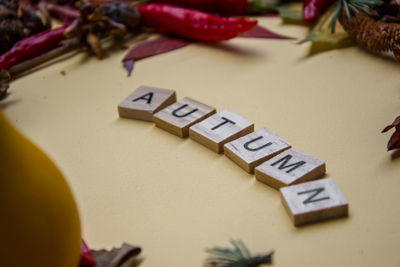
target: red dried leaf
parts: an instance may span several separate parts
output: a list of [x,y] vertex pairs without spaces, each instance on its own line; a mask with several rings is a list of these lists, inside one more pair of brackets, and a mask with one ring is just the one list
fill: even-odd
[[400,116],[398,116],[393,122],[393,123],[385,127],[382,131],[382,133],[386,132],[395,127],[395,131],[389,140],[387,147],[388,151],[400,148]]
[[400,116],[398,116],[393,122],[393,123],[385,127],[382,131],[382,133],[386,132],[393,128],[394,127],[396,127],[397,130],[399,130],[398,127],[400,127]]
[[82,238],[81,247],[81,253],[80,266],[92,266],[96,265],[96,263],[91,252],[89,248],[83,239]]
[[128,70],[128,76],[130,76],[134,66],[134,62],[138,60],[160,54],[175,50],[183,47],[193,42],[179,38],[163,35],[155,39],[143,42],[133,47],[123,59],[123,63],[124,67]]
[[391,137],[387,145],[387,147],[388,151],[400,148],[400,131],[398,130],[396,130]]
[[257,25],[256,26],[249,30],[245,32],[240,34],[238,37],[247,38],[254,38],[273,39],[295,39],[295,38],[282,35],[275,33],[261,26]]
[[71,6],[53,4],[53,3],[42,2],[41,5],[42,5],[49,11],[52,16],[62,20],[72,21],[80,16],[80,12],[77,10],[70,7]]

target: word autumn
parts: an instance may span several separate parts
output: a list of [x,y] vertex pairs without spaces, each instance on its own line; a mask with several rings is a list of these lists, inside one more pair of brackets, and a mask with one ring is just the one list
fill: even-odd
[[242,168],[249,173],[254,173],[257,180],[274,188],[280,190],[282,202],[293,222],[296,226],[327,219],[339,217],[348,216],[348,203],[332,178],[319,179],[325,174],[325,162],[294,149],[286,142],[265,128],[260,129],[254,132],[254,123],[228,110],[223,110],[217,113],[215,108],[186,97],[176,102],[176,92],[172,90],[141,86],[118,105],[118,110],[120,117],[154,122],[156,126],[182,138],[188,137],[218,153],[223,153]]

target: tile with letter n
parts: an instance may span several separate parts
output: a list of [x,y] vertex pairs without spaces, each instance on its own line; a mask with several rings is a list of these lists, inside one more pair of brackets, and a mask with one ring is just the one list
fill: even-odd
[[167,131],[180,137],[187,137],[189,134],[189,127],[198,122],[208,117],[216,112],[216,109],[207,105],[190,98],[186,97],[181,100],[165,108],[154,114],[153,119],[157,127],[159,127]]
[[176,94],[174,90],[157,88],[153,87],[145,86],[141,86],[136,90],[123,101],[118,105],[119,116],[125,118],[141,120],[148,121],[153,121],[153,114],[162,109],[170,105],[176,101]]
[[244,136],[230,142],[224,145],[224,152],[227,157],[231,159],[242,168],[249,173],[254,173],[254,168],[263,162],[287,149],[289,149],[291,146],[275,134],[264,128],[257,131]]
[[332,178],[327,178],[290,186],[280,188],[282,202],[294,224],[297,226],[328,219],[340,217],[348,216],[348,203],[338,187]]
[[294,149],[289,149],[263,163],[255,168],[255,175],[257,180],[277,189],[282,187],[301,183],[319,178],[324,175],[326,170],[324,162],[318,159]]
[[218,153],[222,153],[224,144],[249,133],[254,130],[254,124],[250,121],[234,113],[227,110],[223,110],[218,113],[213,115],[198,123],[194,125],[189,128],[189,136],[194,140],[205,146]]

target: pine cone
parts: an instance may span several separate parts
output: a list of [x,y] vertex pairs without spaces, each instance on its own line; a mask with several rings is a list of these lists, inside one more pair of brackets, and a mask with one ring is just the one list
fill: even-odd
[[0,1],[0,54],[2,54],[9,50],[14,44],[16,42],[24,37],[24,27],[21,21],[18,21],[16,8],[13,6],[11,2],[7,1]]
[[381,21],[377,20],[365,13],[361,11],[351,14],[350,20],[348,19],[344,10],[342,10],[339,16],[339,20],[345,30],[353,41],[359,46],[377,54],[393,56],[398,61],[400,61],[400,24]]

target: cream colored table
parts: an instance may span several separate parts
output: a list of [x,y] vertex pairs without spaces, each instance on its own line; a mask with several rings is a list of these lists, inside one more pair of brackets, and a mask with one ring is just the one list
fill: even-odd
[[[400,266],[400,158],[392,160],[385,148],[389,135],[380,134],[380,130],[399,114],[400,90],[399,65],[376,57],[354,47],[305,58],[308,45],[297,45],[290,41],[237,39],[217,45],[194,44],[180,50],[137,62],[132,78],[127,78],[120,62],[125,52],[119,51],[102,61],[81,54],[70,59],[41,70],[12,83],[11,95],[0,104],[12,122],[51,156],[64,172],[75,194],[80,210],[84,237],[93,248],[108,248],[126,241],[143,247],[143,267],[176,267],[201,266],[206,256],[203,249],[216,245],[228,245],[229,238],[241,238],[254,253],[275,250],[274,266],[364,266]],[[188,96],[218,108],[231,110],[254,122],[256,129],[266,127],[302,151],[326,161],[328,176],[333,177],[350,203],[350,217],[298,228],[294,227],[280,201],[278,191],[258,182],[225,156],[219,155],[189,139],[181,139],[146,122],[118,118],[117,105],[141,84],[177,90],[178,98]],[[263,18],[260,23],[280,33],[301,37],[306,33],[305,27],[283,26],[277,18]]]

